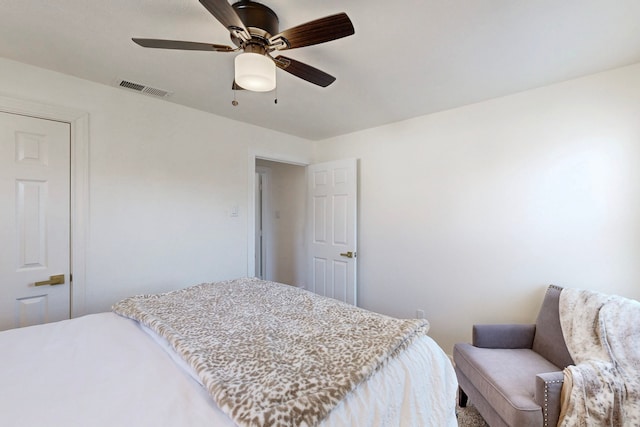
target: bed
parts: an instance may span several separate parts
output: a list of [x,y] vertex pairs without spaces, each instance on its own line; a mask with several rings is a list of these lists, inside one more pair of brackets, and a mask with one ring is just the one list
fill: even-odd
[[400,320],[376,314],[290,286],[253,279],[203,284],[164,294],[134,296],[115,304],[112,312],[89,315],[60,322],[0,332],[0,417],[3,425],[32,427],[37,426],[218,426],[417,426],[456,427],[455,400],[457,384],[450,360],[427,334],[428,323],[418,320]]

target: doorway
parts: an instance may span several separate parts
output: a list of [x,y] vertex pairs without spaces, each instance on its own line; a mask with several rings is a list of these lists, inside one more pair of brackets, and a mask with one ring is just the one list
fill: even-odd
[[259,278],[304,287],[306,272],[305,250],[306,176],[305,166],[257,158],[255,162],[255,275]]

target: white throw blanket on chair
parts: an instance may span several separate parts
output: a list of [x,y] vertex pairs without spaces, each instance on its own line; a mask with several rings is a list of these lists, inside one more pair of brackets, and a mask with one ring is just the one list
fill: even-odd
[[565,380],[562,392],[563,398],[559,427],[628,426],[640,426],[640,302],[616,296],[575,289],[563,289],[560,298],[560,319],[565,340],[570,353],[576,365],[567,367],[564,372]]

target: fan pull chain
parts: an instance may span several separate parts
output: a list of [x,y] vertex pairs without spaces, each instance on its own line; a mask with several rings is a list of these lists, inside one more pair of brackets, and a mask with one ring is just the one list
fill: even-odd
[[[233,89],[235,90],[232,90],[234,96],[232,101],[231,104],[235,107],[239,105],[239,103],[236,98],[237,90]],[[278,104],[277,87],[275,90],[274,104]]]

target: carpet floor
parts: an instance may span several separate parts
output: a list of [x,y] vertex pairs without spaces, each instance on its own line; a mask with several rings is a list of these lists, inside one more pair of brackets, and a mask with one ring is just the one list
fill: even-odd
[[458,419],[458,423],[459,427],[489,427],[488,425],[481,416],[478,412],[475,407],[468,403],[467,407],[463,408],[457,407],[456,412]]

